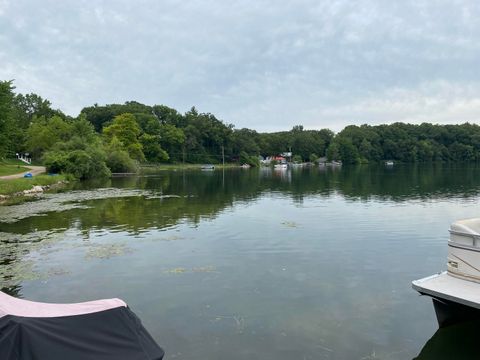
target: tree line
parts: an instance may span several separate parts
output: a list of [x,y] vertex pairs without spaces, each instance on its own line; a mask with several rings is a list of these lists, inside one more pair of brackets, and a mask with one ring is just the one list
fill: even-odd
[[348,126],[336,135],[330,130],[305,130],[302,125],[294,126],[290,131],[262,133],[246,128],[239,129],[218,119],[212,113],[201,113],[194,107],[183,114],[165,105],[146,105],[132,100],[123,104],[95,105],[83,108],[77,117],[71,117],[52,107],[49,101],[36,94],[15,94],[12,81],[2,81],[0,85],[0,158],[14,157],[16,153],[29,153],[35,159],[44,163],[50,171],[71,173],[79,178],[107,176],[112,172],[135,172],[141,163],[179,162],[199,163],[239,162],[257,166],[259,156],[269,156],[292,150],[297,161],[314,161],[321,157],[353,164],[380,161],[387,159],[406,162],[439,161],[468,161],[480,159],[480,126],[468,123],[460,125],[406,124]]

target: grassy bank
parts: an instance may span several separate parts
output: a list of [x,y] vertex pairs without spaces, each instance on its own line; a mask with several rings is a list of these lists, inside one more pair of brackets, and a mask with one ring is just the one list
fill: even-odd
[[28,168],[24,167],[25,164],[17,160],[0,160],[0,176],[3,176],[16,174],[28,171]]
[[7,180],[0,180],[0,195],[10,195],[21,192],[25,190],[28,190],[37,185],[43,186],[56,184],[61,181],[65,181],[67,176],[61,175],[52,176],[48,175],[39,175],[32,178],[23,178]]

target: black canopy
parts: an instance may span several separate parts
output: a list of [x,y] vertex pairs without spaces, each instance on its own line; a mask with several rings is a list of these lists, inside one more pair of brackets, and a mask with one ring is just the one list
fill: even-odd
[[156,343],[143,326],[140,320],[127,306],[120,306],[105,310],[91,313],[62,316],[31,317],[5,313],[0,318],[0,360],[6,360],[134,360],[161,360],[165,353]]

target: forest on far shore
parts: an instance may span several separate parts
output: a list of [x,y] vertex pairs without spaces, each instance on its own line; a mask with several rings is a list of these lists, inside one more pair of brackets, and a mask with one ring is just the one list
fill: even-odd
[[183,114],[165,105],[146,105],[131,100],[123,104],[95,105],[83,108],[77,117],[68,116],[60,110],[52,108],[49,101],[36,94],[26,94],[14,93],[13,81],[0,81],[0,159],[15,157],[15,153],[29,153],[36,161],[44,163],[50,171],[70,173],[79,178],[107,176],[112,172],[135,172],[141,163],[220,163],[223,155],[226,162],[248,163],[254,166],[258,165],[258,157],[275,155],[292,150],[296,161],[315,161],[320,157],[326,157],[330,160],[340,160],[346,164],[364,163],[391,160],[406,162],[452,161],[480,161],[480,126],[475,124],[447,125],[394,123],[389,125],[350,125],[335,135],[330,129],[308,130],[301,125],[294,126],[290,131],[262,133],[246,128],[239,129],[216,118],[213,114],[199,112],[195,107]]

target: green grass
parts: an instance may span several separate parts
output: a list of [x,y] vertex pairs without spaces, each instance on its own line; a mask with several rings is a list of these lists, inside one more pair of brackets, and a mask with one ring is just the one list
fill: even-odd
[[7,158],[9,159],[2,159],[0,160],[0,164],[15,165],[26,165],[25,163],[19,160],[11,158]]
[[28,171],[28,168],[24,167],[24,163],[17,160],[13,160],[7,159],[9,160],[0,160],[0,176],[11,175],[20,173]]
[[38,185],[44,186],[47,185],[51,185],[66,179],[66,176],[62,175],[53,176],[47,175],[38,175],[31,178],[24,178],[5,180],[0,179],[0,195],[9,195],[17,193],[22,191],[31,189],[33,186]]

